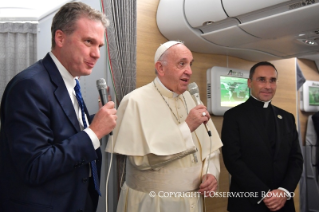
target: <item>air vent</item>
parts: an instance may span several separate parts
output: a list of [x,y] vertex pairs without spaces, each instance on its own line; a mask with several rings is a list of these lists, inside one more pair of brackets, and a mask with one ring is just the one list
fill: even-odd
[[300,2],[290,5],[289,6],[289,10],[290,10],[302,7],[302,5],[303,7],[302,2]]
[[315,2],[315,0],[304,0],[303,2],[303,6],[304,5],[314,4]]
[[204,26],[209,25],[215,23],[212,21],[207,21],[202,24]]
[[303,0],[305,1],[301,1],[291,5],[289,5],[289,10],[296,9],[307,5],[314,4],[315,2],[315,0]]
[[207,98],[209,98],[210,100],[211,96],[211,83],[207,83]]

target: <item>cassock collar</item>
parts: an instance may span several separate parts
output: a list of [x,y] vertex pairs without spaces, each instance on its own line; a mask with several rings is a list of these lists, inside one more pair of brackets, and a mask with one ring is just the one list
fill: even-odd
[[176,93],[171,91],[163,85],[159,78],[157,76],[154,81],[157,87],[163,96],[170,97],[168,98],[173,98],[173,97],[175,98],[179,96],[180,95]]
[[252,95],[251,96],[249,99],[252,99],[249,101],[253,103],[252,104],[258,107],[267,108],[268,108],[269,105],[271,105],[271,100],[265,102],[263,101],[258,100],[257,98]]

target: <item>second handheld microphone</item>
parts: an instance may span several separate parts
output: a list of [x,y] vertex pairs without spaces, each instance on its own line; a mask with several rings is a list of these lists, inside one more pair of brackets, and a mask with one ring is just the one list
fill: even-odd
[[[100,96],[100,97],[102,105],[103,107],[108,101],[108,97],[107,86],[106,82],[104,78],[101,78],[96,81],[97,88]],[[113,134],[111,130],[110,135],[112,135]]]
[[101,78],[96,81],[97,88],[99,92],[100,97],[102,104],[102,106],[106,104],[107,103],[108,95],[107,90],[107,86],[106,82],[104,78]]

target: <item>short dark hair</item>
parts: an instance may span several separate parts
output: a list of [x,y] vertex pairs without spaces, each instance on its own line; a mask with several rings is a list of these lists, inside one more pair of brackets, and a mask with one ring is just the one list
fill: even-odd
[[252,80],[252,78],[256,68],[260,66],[270,66],[274,68],[276,71],[278,76],[278,72],[275,66],[271,63],[266,61],[261,61],[263,62],[259,62],[256,64],[250,69],[249,78],[250,79]]
[[52,49],[56,46],[55,39],[55,34],[57,30],[60,30],[69,35],[73,33],[76,28],[76,21],[82,17],[86,17],[91,20],[96,20],[101,22],[105,29],[109,24],[109,22],[105,15],[101,12],[92,8],[89,6],[81,2],[71,2],[62,6],[59,10],[55,15],[52,22],[51,29],[52,40],[51,38],[52,45],[51,48]]

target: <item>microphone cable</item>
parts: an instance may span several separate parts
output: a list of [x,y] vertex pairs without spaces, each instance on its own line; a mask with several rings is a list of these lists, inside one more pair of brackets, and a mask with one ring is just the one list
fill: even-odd
[[109,167],[107,175],[106,184],[106,198],[105,196],[106,202],[106,212],[107,212],[108,208],[107,205],[108,207],[108,200],[107,195],[108,197],[107,193],[108,195],[108,185],[109,177],[111,170],[113,158],[114,146],[113,139],[113,135],[110,134],[111,141],[112,147],[112,151],[110,157],[111,159],[110,160]]

